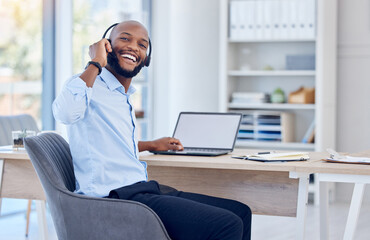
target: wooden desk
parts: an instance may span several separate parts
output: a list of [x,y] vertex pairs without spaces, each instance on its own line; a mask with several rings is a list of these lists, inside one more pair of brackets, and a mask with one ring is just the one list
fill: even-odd
[[38,222],[40,239],[44,240],[48,239],[46,216],[46,209],[45,202],[46,198],[41,184],[26,152],[27,151],[12,151],[10,147],[0,147],[0,202],[2,197],[3,198],[34,199],[36,203],[36,208],[38,215]]
[[[140,155],[140,159],[147,162],[149,178],[185,191],[189,191],[234,199],[249,204],[254,214],[260,214],[297,217],[297,239],[304,239],[305,223],[307,208],[308,185],[309,181],[308,177],[310,173],[318,173],[320,182],[321,222],[321,238],[326,240],[328,233],[326,226],[327,220],[327,194],[325,181],[344,182],[355,182],[355,187],[346,229],[347,239],[352,238],[363,194],[364,184],[370,183],[370,166],[362,165],[327,163],[319,160],[329,155],[325,153],[310,153],[311,160],[304,162],[276,163],[264,163],[234,159],[229,155],[214,157],[194,157],[155,155],[145,153]],[[0,146],[0,198],[6,197],[13,198],[38,199],[37,206],[40,228],[40,234],[43,239],[47,239],[45,211],[45,196],[40,183],[25,151],[5,151]],[[256,150],[240,150],[236,149],[233,154],[243,154],[254,153]],[[357,154],[357,156],[370,156],[370,151]]]
[[[355,184],[348,216],[343,239],[346,240],[353,239],[355,230],[357,223],[363,197],[365,186],[365,184],[370,184],[370,165],[338,163],[330,163],[323,161],[316,161],[305,167],[298,166],[296,171],[305,171],[318,173],[318,179],[320,183],[320,239],[322,240],[329,239],[329,233],[328,224],[329,220],[328,215],[328,195],[327,182],[334,182],[353,183]],[[370,157],[370,150],[353,154],[350,154],[351,156]]]
[[[246,203],[252,210],[253,214],[260,214],[280,216],[288,216],[297,218],[297,239],[304,239],[305,225],[306,216],[309,178],[310,172],[306,170],[301,172],[297,171],[298,167],[303,168],[307,165],[311,164],[325,156],[323,153],[310,153],[311,160],[303,162],[266,163],[236,159],[231,158],[231,155],[227,155],[215,157],[201,157],[156,155],[148,154],[140,156],[140,159],[148,163],[148,171],[149,179],[154,179],[163,184],[167,184],[183,191],[187,191],[205,194],[220,197],[229,198]],[[236,149],[232,154],[242,154],[255,153],[257,150]]]
[[[308,190],[309,172],[299,173],[295,171],[298,166],[305,165],[314,160],[306,162],[276,163],[264,163],[234,159],[229,155],[214,157],[176,157],[156,155],[145,153],[140,155],[140,159],[148,162],[148,173],[150,178],[185,191],[189,191],[235,199],[246,203],[251,207],[254,214],[261,214],[297,217],[297,239],[304,239],[304,234]],[[25,151],[4,151],[4,148],[0,148],[0,197],[37,199],[46,200],[43,190],[27,154]],[[40,218],[39,223],[43,232],[41,236],[47,239],[45,211],[38,210]],[[233,154],[244,153],[255,153],[255,150],[236,150]]]

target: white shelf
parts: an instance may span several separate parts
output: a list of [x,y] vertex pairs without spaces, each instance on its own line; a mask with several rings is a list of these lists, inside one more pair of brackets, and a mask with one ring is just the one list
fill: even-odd
[[285,70],[261,71],[241,70],[232,70],[228,72],[229,77],[230,76],[314,76],[316,75],[316,71],[296,70]]
[[277,142],[259,141],[245,140],[241,140],[237,139],[235,146],[237,148],[254,148],[270,150],[270,149],[291,150],[297,150],[314,151],[315,147],[316,146],[312,143],[289,142]]
[[308,38],[306,39],[256,39],[252,40],[234,39],[228,39],[228,42],[231,43],[264,43],[279,42],[283,42],[281,43],[288,42],[314,42],[317,40],[314,38]]
[[289,110],[314,110],[315,108],[315,104],[286,104],[263,103],[257,104],[233,103],[229,103],[228,107],[231,109],[262,109]]

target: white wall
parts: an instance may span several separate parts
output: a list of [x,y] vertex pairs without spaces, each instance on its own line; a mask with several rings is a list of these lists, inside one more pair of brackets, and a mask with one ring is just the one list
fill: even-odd
[[370,53],[370,0],[359,0],[353,1],[343,0],[339,0],[338,28],[338,82],[337,99],[338,107],[337,130],[338,134],[337,145],[339,150],[351,152],[360,151],[370,149]]
[[[355,152],[370,149],[370,0],[357,0],[353,1],[343,0],[339,0],[338,19],[338,60],[337,107],[337,147],[339,151],[350,152]],[[337,184],[336,198],[340,201],[349,201],[352,194],[353,184]],[[365,191],[365,195],[364,202],[370,203],[370,187],[368,186]]]
[[153,71],[153,86],[154,90],[153,113],[154,117],[153,132],[153,137],[160,137],[166,135],[171,135],[178,116],[179,112],[184,111],[218,111],[218,78],[219,12],[219,1],[211,0],[155,0],[153,3],[153,23],[152,27],[153,55],[152,63]]

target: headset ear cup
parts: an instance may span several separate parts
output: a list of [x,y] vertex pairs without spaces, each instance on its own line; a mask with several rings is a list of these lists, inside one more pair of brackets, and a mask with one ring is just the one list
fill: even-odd
[[147,67],[149,67],[151,58],[150,56],[146,56],[145,60],[144,61],[144,65]]

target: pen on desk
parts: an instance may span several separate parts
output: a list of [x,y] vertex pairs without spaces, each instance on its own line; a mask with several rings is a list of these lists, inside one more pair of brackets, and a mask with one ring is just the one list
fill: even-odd
[[264,154],[268,154],[272,153],[268,151],[266,152],[258,152],[257,154],[261,155]]

